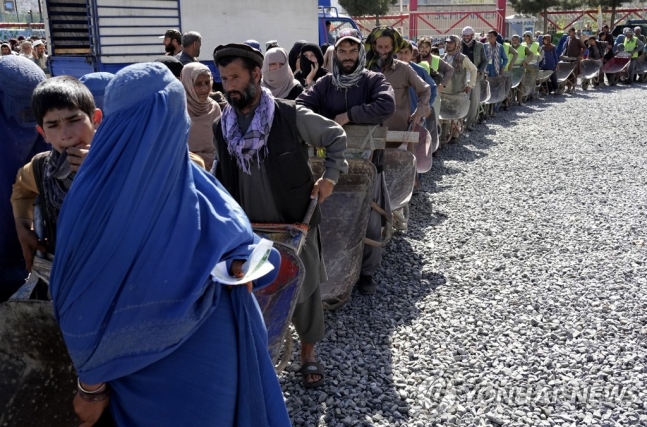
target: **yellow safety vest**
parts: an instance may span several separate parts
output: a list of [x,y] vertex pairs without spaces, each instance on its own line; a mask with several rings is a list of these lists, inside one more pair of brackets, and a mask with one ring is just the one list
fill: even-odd
[[431,55],[432,56],[431,67],[434,71],[438,71],[440,60],[441,59],[439,56]]
[[423,67],[428,74],[430,74],[430,67],[429,63],[425,61],[422,61],[418,64]]
[[638,58],[638,53],[639,52],[635,51],[637,44],[637,38],[634,36],[631,41],[630,39],[625,38],[624,43],[624,48],[625,52],[629,52],[634,51],[632,55],[632,59]]
[[538,42],[533,42],[529,47],[525,42],[521,45],[524,45],[529,48],[534,55],[539,55],[540,46]]
[[518,57],[516,63],[517,64],[521,64],[524,62],[526,55],[525,46],[526,48],[525,44],[520,44],[518,48],[516,49],[518,53]]
[[508,59],[508,63],[504,71],[507,70],[511,69],[513,64],[512,63],[512,58],[510,52],[511,43],[504,42],[503,47],[505,53]]

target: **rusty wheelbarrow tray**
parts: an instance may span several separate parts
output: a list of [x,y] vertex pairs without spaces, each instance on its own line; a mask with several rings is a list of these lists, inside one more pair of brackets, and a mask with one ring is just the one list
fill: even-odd
[[[359,277],[362,261],[364,242],[373,200],[373,192],[377,174],[375,166],[369,160],[357,159],[349,159],[349,172],[341,176],[332,194],[320,207],[322,214],[322,218],[320,227],[322,251],[328,277],[328,281],[320,285],[324,308],[329,309],[337,308],[347,302],[351,295],[353,288]],[[311,158],[310,163],[316,178],[322,176],[324,169],[323,159]]]
[[[281,253],[281,263],[277,277],[271,285],[254,292],[263,315],[268,334],[268,347],[277,372],[282,371],[289,361],[291,350],[291,335],[289,327],[302,285],[305,279],[305,267],[299,256],[305,245],[309,229],[308,225],[317,205],[317,199],[313,199],[310,204],[302,223],[298,224],[273,224],[253,223],[252,227],[255,233],[262,237],[273,241],[275,248]],[[284,350],[284,341],[286,345]]]
[[631,59],[629,55],[623,55],[619,53],[604,64],[602,68],[602,72],[606,74],[615,74],[619,73],[623,71],[627,68],[629,64]]
[[620,52],[604,64],[602,68],[602,71],[607,77],[610,86],[615,86],[620,78],[620,74],[624,72],[628,69],[631,59],[631,55],[623,52]]

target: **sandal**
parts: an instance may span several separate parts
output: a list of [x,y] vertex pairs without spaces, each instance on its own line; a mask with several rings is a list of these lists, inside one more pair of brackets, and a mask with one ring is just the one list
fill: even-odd
[[[303,377],[303,383],[304,387],[309,388],[313,388],[321,386],[324,383],[325,377],[323,368],[320,363],[316,362],[307,362],[301,366],[300,371]],[[321,379],[317,381],[311,383],[306,381],[307,375],[320,375]]]

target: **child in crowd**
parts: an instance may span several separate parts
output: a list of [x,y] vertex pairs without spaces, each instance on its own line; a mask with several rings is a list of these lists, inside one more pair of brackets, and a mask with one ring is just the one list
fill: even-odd
[[[41,82],[32,93],[32,108],[37,124],[36,129],[46,142],[53,146],[50,151],[37,154],[31,161],[19,170],[12,191],[11,202],[18,236],[22,249],[27,269],[31,270],[36,250],[55,254],[56,226],[58,214],[75,175],[88,153],[94,134],[102,119],[102,111],[96,108],[93,97],[88,88],[75,78],[68,76],[60,76]],[[44,241],[39,240],[32,227],[34,206],[37,203],[42,213],[45,233]]]

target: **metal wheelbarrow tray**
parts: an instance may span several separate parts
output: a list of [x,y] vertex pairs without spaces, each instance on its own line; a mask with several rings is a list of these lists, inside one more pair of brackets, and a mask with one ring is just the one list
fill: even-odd
[[414,155],[408,151],[396,149],[387,149],[384,169],[386,184],[388,189],[392,211],[395,211],[405,206],[410,200],[412,196],[416,173],[416,159]]
[[535,92],[536,88],[536,82],[538,74],[539,68],[535,65],[528,65],[525,70],[523,81],[525,92],[523,95],[524,97],[531,96]]
[[465,93],[462,92],[457,94],[449,94],[441,93],[441,99],[440,120],[453,120],[462,119],[466,117],[469,111],[470,103],[469,99]]
[[526,71],[526,69],[522,67],[513,67],[511,73],[511,89],[515,89],[516,88],[520,85],[524,78]]
[[577,62],[570,62],[560,61],[557,65],[555,72],[557,83],[562,83],[566,81],[570,77],[577,65]]
[[583,79],[592,79],[597,76],[602,66],[602,60],[591,60],[587,59],[581,61],[581,73]]
[[505,100],[507,96],[507,84],[506,80],[510,80],[505,77],[505,76],[501,75],[496,77],[488,77],[487,81],[489,85],[490,91],[490,96],[486,103],[487,104],[496,104],[501,102]]
[[481,80],[480,91],[480,103],[488,103],[488,102],[491,97],[491,88],[490,84],[488,80],[483,80],[482,82]]
[[[349,159],[349,172],[341,176],[332,194],[320,207],[322,214],[322,218],[320,226],[322,251],[328,277],[328,281],[320,285],[325,308],[331,308],[342,305],[350,297],[353,288],[358,279],[361,268],[364,243],[373,199],[373,191],[376,184],[376,168],[370,161],[361,159]],[[315,178],[321,177],[324,171],[324,164],[323,159],[311,158],[310,162]],[[407,151],[402,151],[412,156]]]

